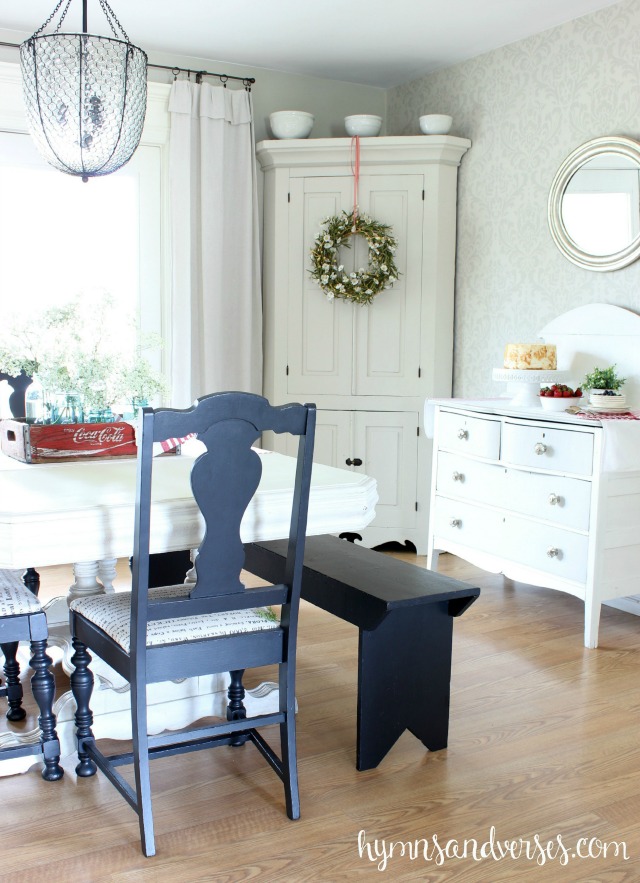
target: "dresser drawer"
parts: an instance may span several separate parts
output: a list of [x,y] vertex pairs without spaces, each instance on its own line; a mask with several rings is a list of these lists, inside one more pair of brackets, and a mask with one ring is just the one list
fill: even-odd
[[588,531],[590,519],[591,480],[533,472],[473,460],[454,453],[438,452],[436,479],[436,492],[440,495],[484,504],[578,530]]
[[558,526],[541,523],[511,514],[488,509],[468,503],[436,496],[433,517],[433,534],[437,546],[438,539],[447,540],[519,565],[574,582],[584,582],[586,578],[588,557],[588,536],[576,533]]
[[512,515],[507,515],[504,520],[502,557],[518,563],[570,581],[581,582],[586,581],[589,541],[586,535],[576,534],[562,528],[531,521]]
[[498,465],[466,458],[460,454],[438,451],[436,479],[436,492],[443,496],[450,496],[494,506],[502,506],[507,497],[507,489],[505,485],[506,470]]
[[459,451],[473,456],[496,460],[500,457],[500,421],[441,411],[439,417],[438,440],[439,448],[451,451]]
[[436,496],[434,510],[432,531],[435,536],[492,554],[500,554],[502,550],[503,517],[501,513],[475,506],[469,503]]
[[527,426],[505,422],[502,437],[502,459],[505,464],[521,465],[586,476],[592,475],[594,439],[591,433],[545,427]]
[[544,473],[535,473],[509,468],[505,472],[503,500],[502,504],[505,509],[574,529],[588,531],[590,522],[591,481],[559,475],[548,475]]

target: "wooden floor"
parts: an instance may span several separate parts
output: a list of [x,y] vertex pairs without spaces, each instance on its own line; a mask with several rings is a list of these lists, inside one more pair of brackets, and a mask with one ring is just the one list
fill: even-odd
[[[440,571],[481,586],[481,598],[455,623],[449,749],[430,754],[409,732],[404,734],[377,770],[358,773],[355,768],[357,630],[303,602],[299,641],[298,734],[302,816],[296,823],[286,819],[281,784],[252,746],[225,748],[153,762],[157,856],[145,860],[139,849],[137,818],[102,775],[77,781],[72,757],[64,761],[66,775],[59,783],[44,783],[36,766],[24,775],[1,778],[4,833],[0,881],[76,881],[80,883],[219,881],[346,881],[354,878],[492,883],[509,880],[611,883],[640,880],[640,618],[605,607],[598,651],[583,648],[583,605],[572,597],[487,575],[449,555],[442,555]],[[59,594],[69,576],[55,568],[43,573],[43,596]],[[530,856],[499,858],[501,843],[530,841]],[[610,845],[604,857],[604,843],[625,842],[627,860]],[[572,858],[578,846],[600,857]],[[435,839],[450,854],[443,857],[434,846]],[[408,851],[421,838],[417,855]]]

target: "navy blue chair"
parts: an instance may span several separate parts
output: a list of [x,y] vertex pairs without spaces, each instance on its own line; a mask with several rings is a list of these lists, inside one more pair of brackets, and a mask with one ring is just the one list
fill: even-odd
[[[315,406],[296,404],[273,407],[261,396],[231,392],[207,395],[186,411],[144,408],[138,462],[132,590],[73,601],[70,616],[74,652],[71,685],[77,704],[78,776],[93,776],[98,767],[139,815],[142,851],[149,857],[155,851],[148,759],[221,745],[234,746],[251,741],[284,783],[287,816],[294,820],[300,816],[295,730],[295,673],[298,614],[315,426]],[[192,490],[207,527],[195,559],[196,584],[149,588],[149,556],[153,442],[195,433],[207,449],[195,462],[191,474]],[[240,579],[245,555],[240,534],[240,522],[261,480],[261,458],[251,447],[265,430],[299,436],[297,464],[284,581],[278,585],[247,590]],[[227,719],[155,736],[147,736],[146,684],[229,671]],[[131,684],[132,752],[107,756],[96,746],[90,702],[93,683],[89,650],[97,654]],[[270,664],[279,665],[279,710],[273,713],[245,717],[243,670]],[[279,725],[279,755],[257,728]],[[133,764],[136,784],[132,787],[117,769],[124,764]],[[281,606],[279,619],[273,612],[271,605]]]
[[9,397],[9,407],[11,411],[11,415],[16,419],[26,419],[26,391],[32,382],[32,378],[21,371],[18,376],[10,375],[4,372],[0,372],[0,381],[6,381],[11,388],[12,391]]
[[20,641],[30,642],[31,656],[30,664],[34,673],[31,681],[32,691],[40,711],[38,721],[40,729],[40,740],[32,744],[9,744],[0,749],[0,760],[42,753],[44,758],[42,775],[45,780],[54,781],[63,777],[63,768],[59,765],[60,747],[55,727],[56,721],[52,708],[55,689],[54,679],[50,669],[52,660],[47,654],[47,639],[48,635],[46,618],[38,600],[32,592],[27,589],[14,571],[0,571],[0,648],[4,656],[5,686],[0,689],[0,696],[7,696],[9,707],[7,718],[11,721],[20,721],[26,716],[22,705],[23,691],[16,655]]
[[[15,376],[0,372],[0,382],[6,381],[12,390],[8,402],[12,418],[19,420],[26,420],[26,392],[33,379],[22,370],[19,375]],[[0,571],[5,581],[13,581],[17,586],[21,582],[37,596],[40,584],[39,575],[34,568],[27,568],[22,577],[15,571]]]
[[[0,689],[0,696],[7,697],[9,706],[6,717],[13,722],[25,719],[26,713],[22,707],[23,690],[20,680],[20,669],[16,657],[19,642],[7,641],[2,647],[4,658],[5,686]],[[13,599],[21,597],[21,590],[26,586],[35,596],[39,592],[39,575],[34,568],[28,568],[23,574],[15,570],[0,570],[0,605],[4,595],[8,605],[13,604]],[[15,419],[26,419],[26,390],[33,380],[22,371],[19,375],[15,376],[0,372],[0,381],[6,381],[12,390],[9,399],[10,415]]]

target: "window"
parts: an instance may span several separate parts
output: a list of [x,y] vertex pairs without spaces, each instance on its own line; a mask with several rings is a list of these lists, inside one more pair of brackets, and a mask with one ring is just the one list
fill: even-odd
[[[0,223],[0,322],[71,301],[75,296],[109,297],[114,303],[103,333],[124,351],[131,351],[136,345],[136,325],[142,333],[162,334],[161,161],[159,147],[141,145],[130,162],[117,173],[85,182],[49,167],[40,157],[28,135],[0,131],[0,193],[2,197]],[[154,368],[161,369],[162,353],[150,351],[147,355]]]

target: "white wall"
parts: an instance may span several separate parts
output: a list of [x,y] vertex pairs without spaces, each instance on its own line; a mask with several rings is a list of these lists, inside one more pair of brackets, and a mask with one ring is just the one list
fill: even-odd
[[461,162],[459,188],[454,385],[456,396],[501,395],[505,390],[491,379],[492,367],[501,367],[504,343],[534,340],[539,330],[556,315],[577,306],[595,302],[615,304],[640,312],[640,261],[616,272],[600,273],[579,269],[562,256],[552,241],[547,224],[547,197],[552,180],[563,159],[575,148],[591,138],[614,134],[640,138],[640,0],[625,0],[620,4],[389,91],[388,134],[416,134],[421,113],[446,112],[454,115],[453,134],[471,138],[472,146]]
[[[149,52],[149,63],[187,68],[231,75],[255,77],[256,82],[252,88],[256,142],[271,137],[268,127],[268,115],[275,110],[303,110],[314,114],[316,120],[310,137],[332,137],[345,135],[343,122],[346,115],[357,113],[369,113],[381,115],[384,119],[386,112],[386,91],[380,88],[291,74],[200,58],[188,57],[167,53]],[[0,29],[0,42],[20,43],[30,35],[14,31]],[[171,83],[172,73],[149,68],[149,81]],[[0,61],[19,63],[19,50],[0,47]],[[238,86],[230,83],[229,88]]]
[[[344,116],[356,113],[374,113],[386,117],[386,91],[379,88],[317,78],[287,74],[281,72],[235,65],[204,59],[190,59],[152,53],[149,60],[159,64],[173,65],[177,62],[192,69],[205,69],[212,72],[255,77],[256,82],[252,89],[256,142],[271,137],[268,127],[268,118],[270,113],[277,110],[303,110],[314,114],[314,125],[310,138],[345,136]],[[163,78],[170,83],[171,75],[166,79],[164,72],[150,69],[150,80]]]

